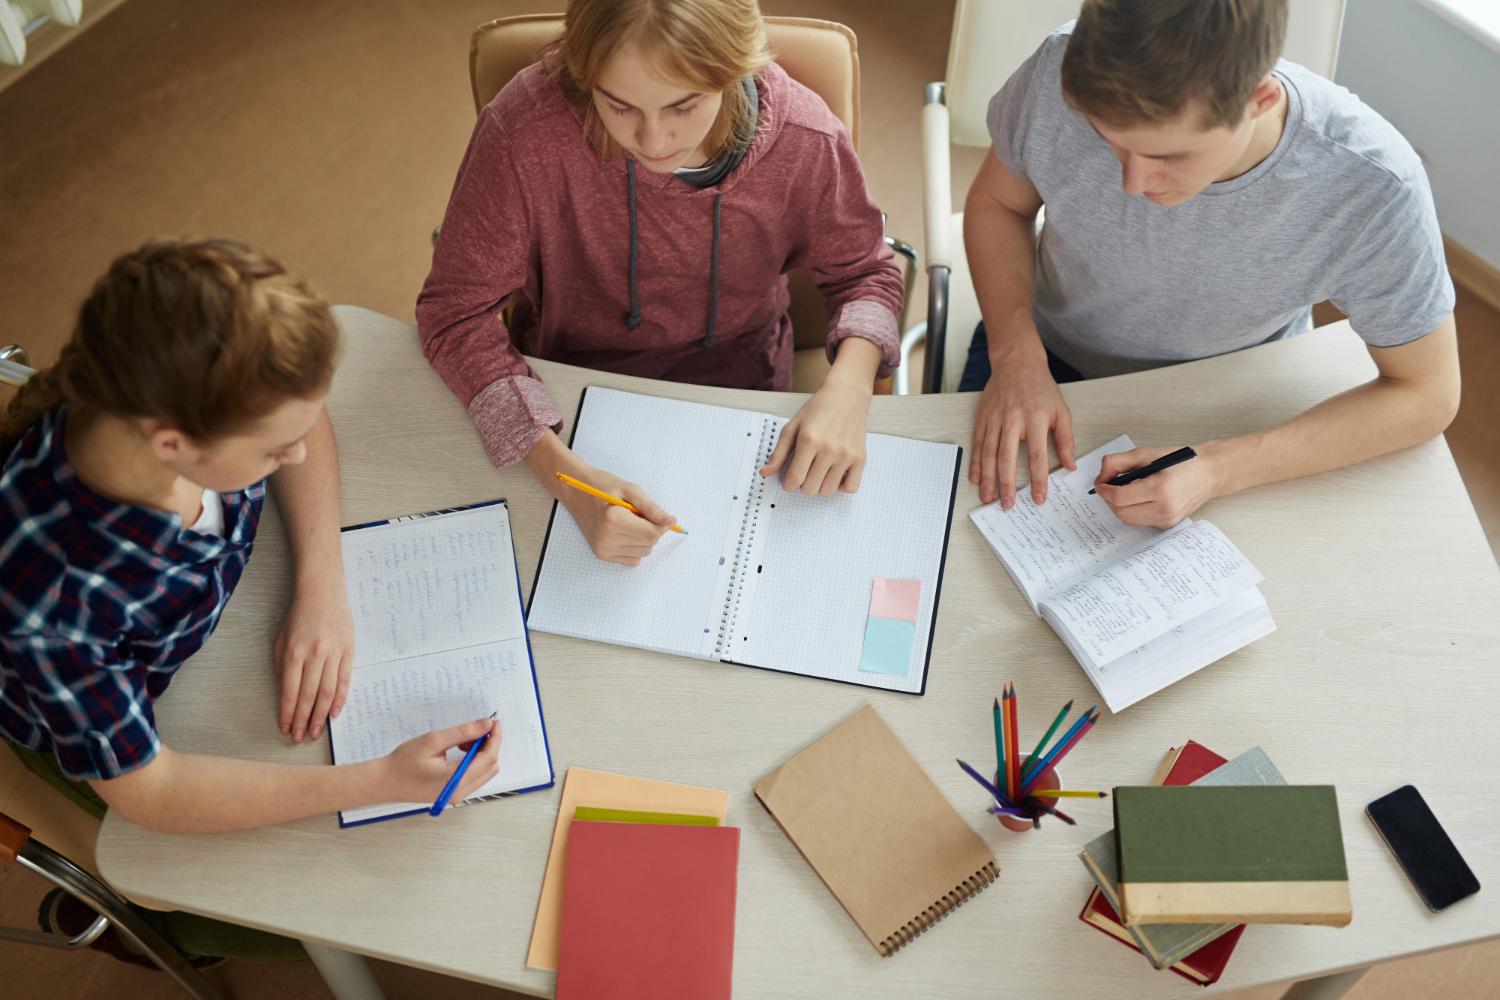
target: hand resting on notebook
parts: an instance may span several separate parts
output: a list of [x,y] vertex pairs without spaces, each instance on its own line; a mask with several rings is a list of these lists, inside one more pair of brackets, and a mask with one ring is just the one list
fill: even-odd
[[782,473],[782,488],[812,496],[831,497],[838,491],[857,493],[866,459],[866,427],[879,351],[871,342],[851,337],[840,344],[835,363],[819,389],[783,427],[771,457],[759,473],[764,477]]

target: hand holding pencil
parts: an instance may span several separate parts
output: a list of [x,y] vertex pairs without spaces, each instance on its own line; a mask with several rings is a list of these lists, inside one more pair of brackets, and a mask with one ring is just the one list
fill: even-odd
[[597,469],[585,467],[555,472],[552,491],[573,517],[596,556],[603,560],[633,567],[652,552],[655,545],[667,531],[686,534],[674,517],[653,501],[640,487]]

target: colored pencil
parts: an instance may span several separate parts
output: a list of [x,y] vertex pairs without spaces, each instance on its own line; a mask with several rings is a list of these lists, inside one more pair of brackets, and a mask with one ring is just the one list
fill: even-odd
[[994,735],[997,758],[996,779],[997,783],[1005,783],[1007,774],[1006,757],[1004,746],[1003,726],[999,699],[994,700],[993,713]]
[[1028,814],[1022,809],[1015,807],[992,806],[988,808],[988,812],[994,815],[1008,815],[1023,818],[1028,818]]
[[1036,782],[1046,770],[1056,766],[1066,755],[1088,732],[1098,720],[1100,714],[1096,713],[1064,744],[1056,748],[1043,761],[1028,783],[1024,786],[1020,793],[1023,797],[1030,793],[1030,786]]
[[987,780],[975,769],[961,759],[956,759],[959,766],[971,777],[983,787],[1003,806],[1009,808],[1014,808],[1013,802],[996,787]]
[[1014,682],[1009,685],[1010,690],[1009,715],[1009,740],[1007,747],[1012,778],[1010,789],[1010,796],[1013,802],[1019,798],[1021,783],[1020,770],[1018,708],[1018,697]]
[[1065,797],[1088,798],[1103,798],[1108,797],[1108,793],[1104,791],[1086,790],[1036,789],[1030,793],[1030,797],[1045,797],[1052,798]]
[[[583,492],[595,498],[610,504],[621,507],[641,517],[640,511],[631,503],[607,493],[564,473],[556,473],[556,478],[565,485]],[[688,533],[680,525],[673,524],[670,530],[682,534]]]
[[1044,762],[1050,762],[1052,756],[1074,736],[1097,710],[1097,704],[1083,713],[1057,741],[1051,749],[1040,759],[1032,758],[1022,772],[1020,777],[1023,784],[1034,779],[1038,771],[1038,766]]
[[[1045,746],[1074,704],[1074,700],[1070,700],[1059,712],[1052,723],[1038,742],[1028,759],[1028,764],[1039,760],[1043,754]],[[1023,767],[1023,778],[1030,768]]]
[[1005,767],[998,783],[1005,789],[1006,796],[1014,802],[1015,789],[1012,779],[1012,767],[1014,761],[1009,751],[1011,743],[1010,722],[1010,686],[1008,682],[1002,689],[1001,708],[1002,739],[1005,751]]
[[1069,825],[1077,825],[1076,821],[1070,816],[1055,808],[1033,800],[1033,805],[1042,811],[1055,816]]

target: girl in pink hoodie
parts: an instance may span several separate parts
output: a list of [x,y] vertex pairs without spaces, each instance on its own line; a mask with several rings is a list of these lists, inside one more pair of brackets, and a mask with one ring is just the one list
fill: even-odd
[[[858,489],[863,464],[865,427],[873,382],[899,363],[897,315],[904,290],[849,136],[823,102],[770,61],[756,0],[571,0],[560,43],[512,80],[480,114],[455,185],[416,312],[425,355],[468,408],[497,467],[523,459],[572,514],[599,558],[635,566],[674,521],[638,487],[578,459],[558,435],[564,420],[522,353],[609,371],[699,384],[789,390],[793,349],[786,272],[805,267],[827,298],[831,373],[785,429],[762,475],[783,474],[784,487],[826,496]],[[560,485],[559,471],[633,502],[641,517]]]

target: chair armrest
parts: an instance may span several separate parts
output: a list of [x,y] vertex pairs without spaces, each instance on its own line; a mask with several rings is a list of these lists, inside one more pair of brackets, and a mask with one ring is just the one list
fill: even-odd
[[944,100],[945,85],[941,83],[927,84],[921,121],[924,227],[925,251],[929,269],[934,266],[950,266],[952,257],[949,233],[949,222],[952,212],[952,202],[949,133],[950,125],[948,110]]

